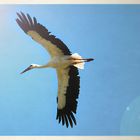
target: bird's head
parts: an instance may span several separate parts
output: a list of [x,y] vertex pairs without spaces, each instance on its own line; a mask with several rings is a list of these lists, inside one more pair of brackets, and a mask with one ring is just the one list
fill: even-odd
[[39,65],[35,64],[31,64],[30,66],[25,69],[25,70],[20,73],[21,74],[22,74],[32,69],[37,68],[38,68]]

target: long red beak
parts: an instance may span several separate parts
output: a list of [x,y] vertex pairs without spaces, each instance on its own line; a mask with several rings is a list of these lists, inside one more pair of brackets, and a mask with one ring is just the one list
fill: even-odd
[[25,70],[20,73],[21,74],[22,74],[32,69],[32,66],[29,66],[29,67],[25,69]]

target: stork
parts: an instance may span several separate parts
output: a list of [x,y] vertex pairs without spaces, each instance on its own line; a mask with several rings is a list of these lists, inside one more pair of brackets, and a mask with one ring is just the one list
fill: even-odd
[[72,54],[68,48],[61,40],[57,38],[49,32],[47,28],[40,24],[35,17],[31,18],[29,14],[25,14],[21,12],[17,13],[18,19],[17,17],[16,21],[23,31],[28,35],[34,40],[43,46],[49,53],[51,57],[51,59],[47,64],[43,65],[32,64],[27,68],[23,71],[22,70],[21,74],[25,73],[25,72],[35,68],[46,68],[51,67],[56,69],[58,80],[58,86],[57,107],[57,112],[56,119],[58,120],[59,124],[60,122],[67,127],[69,126],[73,127],[76,122],[75,116],[77,108],[77,101],[79,94],[80,83],[80,79],[78,69],[83,69],[84,67],[84,63],[87,62],[94,60],[93,58],[83,59],[80,55],[76,53]]

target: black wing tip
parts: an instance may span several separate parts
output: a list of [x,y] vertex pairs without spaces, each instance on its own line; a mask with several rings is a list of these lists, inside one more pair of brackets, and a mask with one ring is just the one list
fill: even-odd
[[25,15],[21,10],[20,12],[16,12],[16,13],[19,18],[23,16],[24,15]]
[[[31,18],[31,17],[29,13],[27,13],[25,14],[24,12],[20,11],[21,12],[16,12],[16,13],[19,18],[25,16],[27,18]],[[35,17],[32,17],[33,20],[36,21],[37,21]],[[18,19],[18,18],[17,17],[17,19]]]
[[61,112],[63,111],[58,109],[56,119],[56,121],[57,119],[59,124],[62,123],[62,125],[67,127],[68,129],[69,125],[72,129],[74,125],[78,125],[77,124],[74,114],[73,116],[73,112],[67,113]]
[[16,12],[17,16],[20,15],[20,12]]
[[[23,31],[26,33],[29,31],[34,29],[34,25],[37,24],[37,20],[35,18],[31,18],[29,14],[27,14],[29,13],[25,14],[21,11],[16,13],[18,17],[17,19],[16,17],[16,21]],[[34,24],[33,22],[34,20]]]
[[26,13],[28,14],[24,14],[21,10],[20,12],[16,12],[16,13],[18,17],[19,18],[16,18],[21,20],[28,15],[30,14]]
[[[24,12],[20,11],[15,13],[18,15],[25,15]],[[27,12],[27,14],[28,14],[28,13]]]

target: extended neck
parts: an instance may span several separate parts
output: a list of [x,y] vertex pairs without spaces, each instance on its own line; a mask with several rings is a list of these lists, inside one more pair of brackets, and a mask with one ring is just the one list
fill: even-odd
[[35,65],[34,69],[35,68],[48,68],[50,66],[47,64],[43,65]]
[[20,73],[22,74],[32,69],[37,68],[45,68],[50,67],[49,64],[44,65],[32,64],[23,71]]

